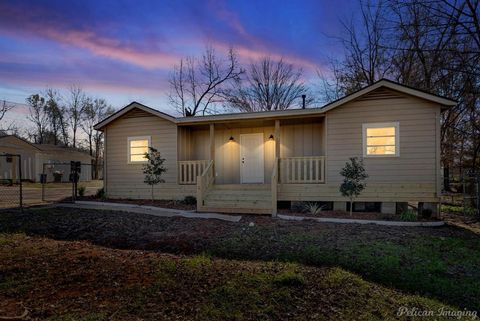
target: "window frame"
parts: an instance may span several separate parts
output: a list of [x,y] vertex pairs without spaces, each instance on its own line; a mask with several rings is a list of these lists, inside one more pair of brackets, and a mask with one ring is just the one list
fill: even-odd
[[[375,158],[396,157],[400,157],[400,128],[398,120],[397,122],[393,122],[371,123],[366,123],[362,124],[362,130],[363,152],[363,158]],[[367,143],[367,128],[383,128],[386,127],[395,127],[395,154],[368,154]]]
[[127,137],[127,163],[130,164],[141,164],[149,162],[147,160],[141,161],[131,161],[131,148],[130,146],[132,141],[147,140],[148,142],[148,146],[150,149],[151,145],[151,136],[131,136]]

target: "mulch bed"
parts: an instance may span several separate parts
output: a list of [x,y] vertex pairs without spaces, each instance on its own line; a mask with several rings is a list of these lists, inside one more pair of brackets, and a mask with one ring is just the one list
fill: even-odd
[[175,253],[200,253],[210,248],[211,245],[229,238],[236,233],[242,235],[258,229],[248,227],[251,223],[265,232],[256,236],[274,248],[276,243],[270,241],[271,233],[280,238],[292,235],[313,235],[318,243],[327,246],[337,246],[357,242],[390,240],[394,241],[423,236],[456,236],[463,235],[464,231],[448,227],[440,228],[398,227],[374,225],[319,223],[308,220],[304,221],[290,221],[274,219],[268,216],[250,215],[243,215],[241,222],[237,223],[211,219],[193,219],[178,217],[157,217],[149,215],[98,210],[50,208],[43,210],[27,210],[22,214],[17,211],[8,211],[0,212],[0,233],[21,230],[28,234],[41,235],[63,240],[89,240],[97,244],[120,248],[157,250]]

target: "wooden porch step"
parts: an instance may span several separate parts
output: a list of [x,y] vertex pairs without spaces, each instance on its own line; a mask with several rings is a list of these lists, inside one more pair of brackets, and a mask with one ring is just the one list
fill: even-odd
[[216,184],[212,186],[212,190],[233,190],[237,191],[242,190],[271,190],[270,184]]
[[198,210],[205,212],[236,213],[255,214],[271,214],[272,210],[271,192],[270,185],[266,184],[225,184],[223,185],[214,185],[207,191],[203,201],[203,205],[199,206]]
[[213,189],[208,191],[209,194],[228,195],[257,195],[260,197],[271,196],[271,191],[269,190],[227,190],[217,189]]
[[271,202],[262,200],[256,201],[231,200],[212,200],[206,199],[204,202],[204,206],[210,207],[229,208],[257,208],[266,209],[271,208]]
[[233,201],[233,200],[249,202],[256,201],[270,201],[271,199],[271,195],[262,195],[240,194],[228,194],[214,193],[213,193],[206,195],[205,200],[229,201]]

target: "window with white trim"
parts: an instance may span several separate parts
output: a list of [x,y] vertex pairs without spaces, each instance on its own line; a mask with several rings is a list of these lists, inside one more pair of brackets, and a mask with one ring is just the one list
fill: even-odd
[[145,153],[148,153],[149,149],[151,145],[151,136],[137,136],[135,137],[128,137],[128,163],[144,163],[147,161],[145,157]]
[[364,157],[392,157],[399,156],[399,122],[391,122],[389,123],[375,123],[363,124],[363,153]]

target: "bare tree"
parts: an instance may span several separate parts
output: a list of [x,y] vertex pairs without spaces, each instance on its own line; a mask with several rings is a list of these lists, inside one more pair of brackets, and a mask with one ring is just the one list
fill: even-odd
[[53,144],[57,145],[61,139],[64,145],[68,147],[68,124],[65,116],[66,110],[61,104],[62,99],[58,91],[49,87],[46,91],[46,102],[45,106],[47,113],[49,121],[49,130],[51,134],[53,140]]
[[81,128],[87,136],[88,147],[90,156],[94,156],[93,166],[94,164],[94,178],[98,178],[98,169],[99,161],[103,154],[103,132],[94,130],[94,125],[106,117],[114,113],[113,108],[107,104],[107,102],[103,99],[96,99],[86,98],[82,121],[80,124]]
[[32,135],[35,142],[40,144],[45,143],[45,138],[49,121],[48,114],[45,105],[45,98],[44,98],[38,94],[34,94],[25,99],[29,107],[29,114],[26,119],[30,120],[34,125],[35,131]]
[[333,63],[336,76],[339,81],[340,87],[342,94],[347,94],[360,89],[365,86],[370,85],[382,78],[388,75],[391,65],[390,52],[384,48],[384,43],[387,42],[386,32],[385,9],[384,2],[380,1],[374,5],[372,1],[361,1],[360,20],[358,22],[353,19],[349,21],[341,21],[346,35],[341,39],[345,52],[345,59],[339,64]]
[[332,77],[330,77],[323,72],[317,69],[317,74],[319,81],[319,83],[317,95],[321,103],[326,104],[341,98],[342,93],[342,89],[338,73],[338,69],[335,67],[339,64],[331,61],[331,67]]
[[236,54],[233,49],[229,49],[227,56],[224,59],[217,56],[215,50],[211,47],[207,47],[201,58],[190,57],[180,60],[179,65],[175,66],[170,78],[170,85],[171,89],[169,95],[170,103],[184,116],[194,116],[200,113],[204,114],[212,111],[212,105],[221,101],[224,86],[229,82],[235,80],[244,72],[239,66]]
[[83,116],[83,113],[86,107],[86,99],[85,94],[81,88],[74,85],[70,88],[69,92],[68,107],[67,112],[69,120],[72,133],[72,147],[75,148],[77,147],[77,134],[79,126]]
[[[3,126],[3,124],[0,128],[0,136],[10,134],[18,135],[19,129],[14,122],[15,121],[11,121],[7,126]],[[5,100],[1,100],[3,101],[0,101],[0,123],[7,113],[15,107],[15,104],[10,103]]]
[[447,172],[450,167],[458,167],[461,173],[463,167],[477,167],[480,159],[480,141],[476,139],[480,134],[480,128],[478,120],[480,116],[480,102],[478,98],[480,91],[480,57],[478,27],[478,1],[475,3],[469,0],[440,1],[412,0],[404,1],[392,0],[392,10],[396,19],[395,24],[399,30],[396,51],[396,58],[393,63],[397,79],[403,83],[442,95],[452,97],[458,101],[458,105],[442,113],[442,127],[441,131],[442,145],[442,163]]
[[3,119],[7,112],[13,109],[15,105],[9,103],[5,100],[1,100],[3,101],[0,101],[0,121]]
[[[236,79],[231,89],[225,92],[227,99],[227,104],[230,108],[244,112],[260,111],[281,110],[291,108],[297,101],[300,106],[302,95],[308,96],[308,91],[306,86],[301,79],[303,70],[295,68],[292,64],[286,63],[282,60],[273,61],[270,57],[266,57],[256,62],[252,62],[244,79]],[[309,97],[308,101],[311,102],[311,98]]]

